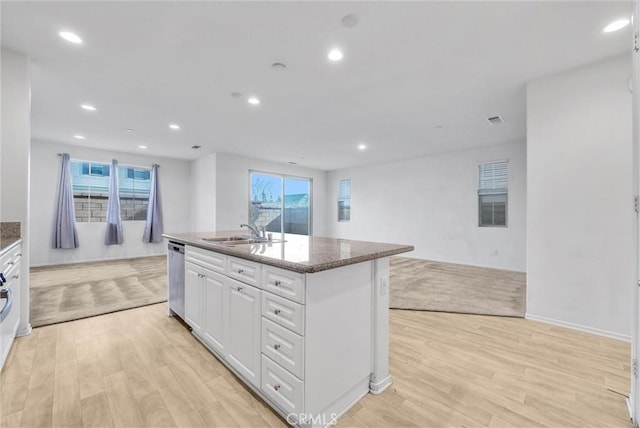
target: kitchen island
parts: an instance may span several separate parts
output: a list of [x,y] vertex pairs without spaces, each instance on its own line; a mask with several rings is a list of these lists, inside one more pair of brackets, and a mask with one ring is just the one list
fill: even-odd
[[185,245],[185,320],[197,338],[244,382],[290,423],[300,426],[325,426],[332,423],[369,392],[379,394],[391,384],[388,367],[388,314],[389,256],[414,250],[412,246],[274,233],[273,241],[253,242],[243,239],[246,232],[224,232],[164,234],[169,241]]

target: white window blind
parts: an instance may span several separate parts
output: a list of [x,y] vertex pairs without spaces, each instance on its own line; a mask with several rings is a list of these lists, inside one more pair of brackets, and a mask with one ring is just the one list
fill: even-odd
[[507,193],[508,183],[508,161],[503,161],[480,164],[479,167],[479,177],[478,194],[481,195],[502,194]]
[[339,185],[339,199],[346,199],[350,198],[351,194],[351,184],[350,179],[341,179]]
[[350,221],[351,195],[351,179],[341,179],[339,182],[338,207],[338,222]]

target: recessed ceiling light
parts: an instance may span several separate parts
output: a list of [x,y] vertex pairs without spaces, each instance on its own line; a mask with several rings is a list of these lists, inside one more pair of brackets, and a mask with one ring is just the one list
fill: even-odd
[[367,147],[366,144],[362,143],[357,146],[358,150],[362,151],[366,150]]
[[169,128],[171,128],[173,130],[179,130],[180,128],[180,126],[178,124],[172,123],[170,125],[169,123]]
[[297,162],[293,161],[292,161],[287,162],[291,165],[297,165]]
[[271,65],[272,68],[277,71],[283,71],[287,69],[286,65],[282,63],[276,62]]
[[353,14],[350,14],[346,15],[341,19],[341,23],[343,27],[349,28],[353,28],[357,26],[358,22],[358,21],[357,17]]
[[335,62],[342,60],[344,56],[343,52],[339,49],[335,48],[331,50],[330,50],[328,54],[328,59]]
[[241,93],[237,92],[231,92],[231,97],[235,98],[239,98],[243,95]]
[[199,149],[203,146],[199,145],[192,145],[191,148],[194,149]]
[[95,111],[97,110],[95,106],[88,104],[83,104],[82,103],[81,108],[88,111]]
[[608,25],[603,29],[603,32],[608,33],[617,31],[622,29],[629,25],[630,21],[630,20],[625,18],[625,19],[616,20]]
[[83,42],[81,38],[76,34],[71,32],[65,31],[61,31],[58,33],[60,37],[69,42],[76,44],[82,44]]
[[81,135],[74,135],[74,138],[82,140],[86,139],[85,138],[85,136]]
[[128,129],[125,129],[125,132],[132,133],[133,131],[134,130],[130,128],[126,128]]
[[247,101],[250,104],[254,105],[258,105],[260,104],[260,100],[256,97],[249,97]]
[[147,149],[147,146],[145,145],[139,145],[138,148],[141,149]]

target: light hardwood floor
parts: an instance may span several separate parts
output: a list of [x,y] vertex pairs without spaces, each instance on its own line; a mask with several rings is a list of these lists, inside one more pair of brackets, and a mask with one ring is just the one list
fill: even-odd
[[[378,396],[368,395],[339,421],[338,426],[375,427],[417,426],[422,427],[458,427],[609,426],[630,427],[623,395],[629,390],[629,344],[521,319],[442,313],[392,310],[391,315],[391,374],[394,382],[390,389]],[[17,339],[0,378],[0,427],[70,427],[151,426],[210,427],[287,426],[263,402],[251,393],[174,319],[166,317],[166,304],[151,306],[35,329],[30,336]]]

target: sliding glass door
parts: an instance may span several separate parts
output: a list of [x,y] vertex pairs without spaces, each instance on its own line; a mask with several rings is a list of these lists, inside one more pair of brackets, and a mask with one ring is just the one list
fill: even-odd
[[269,232],[279,232],[307,235],[311,235],[311,179],[305,178],[280,175],[250,171],[250,198],[249,217],[250,221],[259,227],[263,227]]

